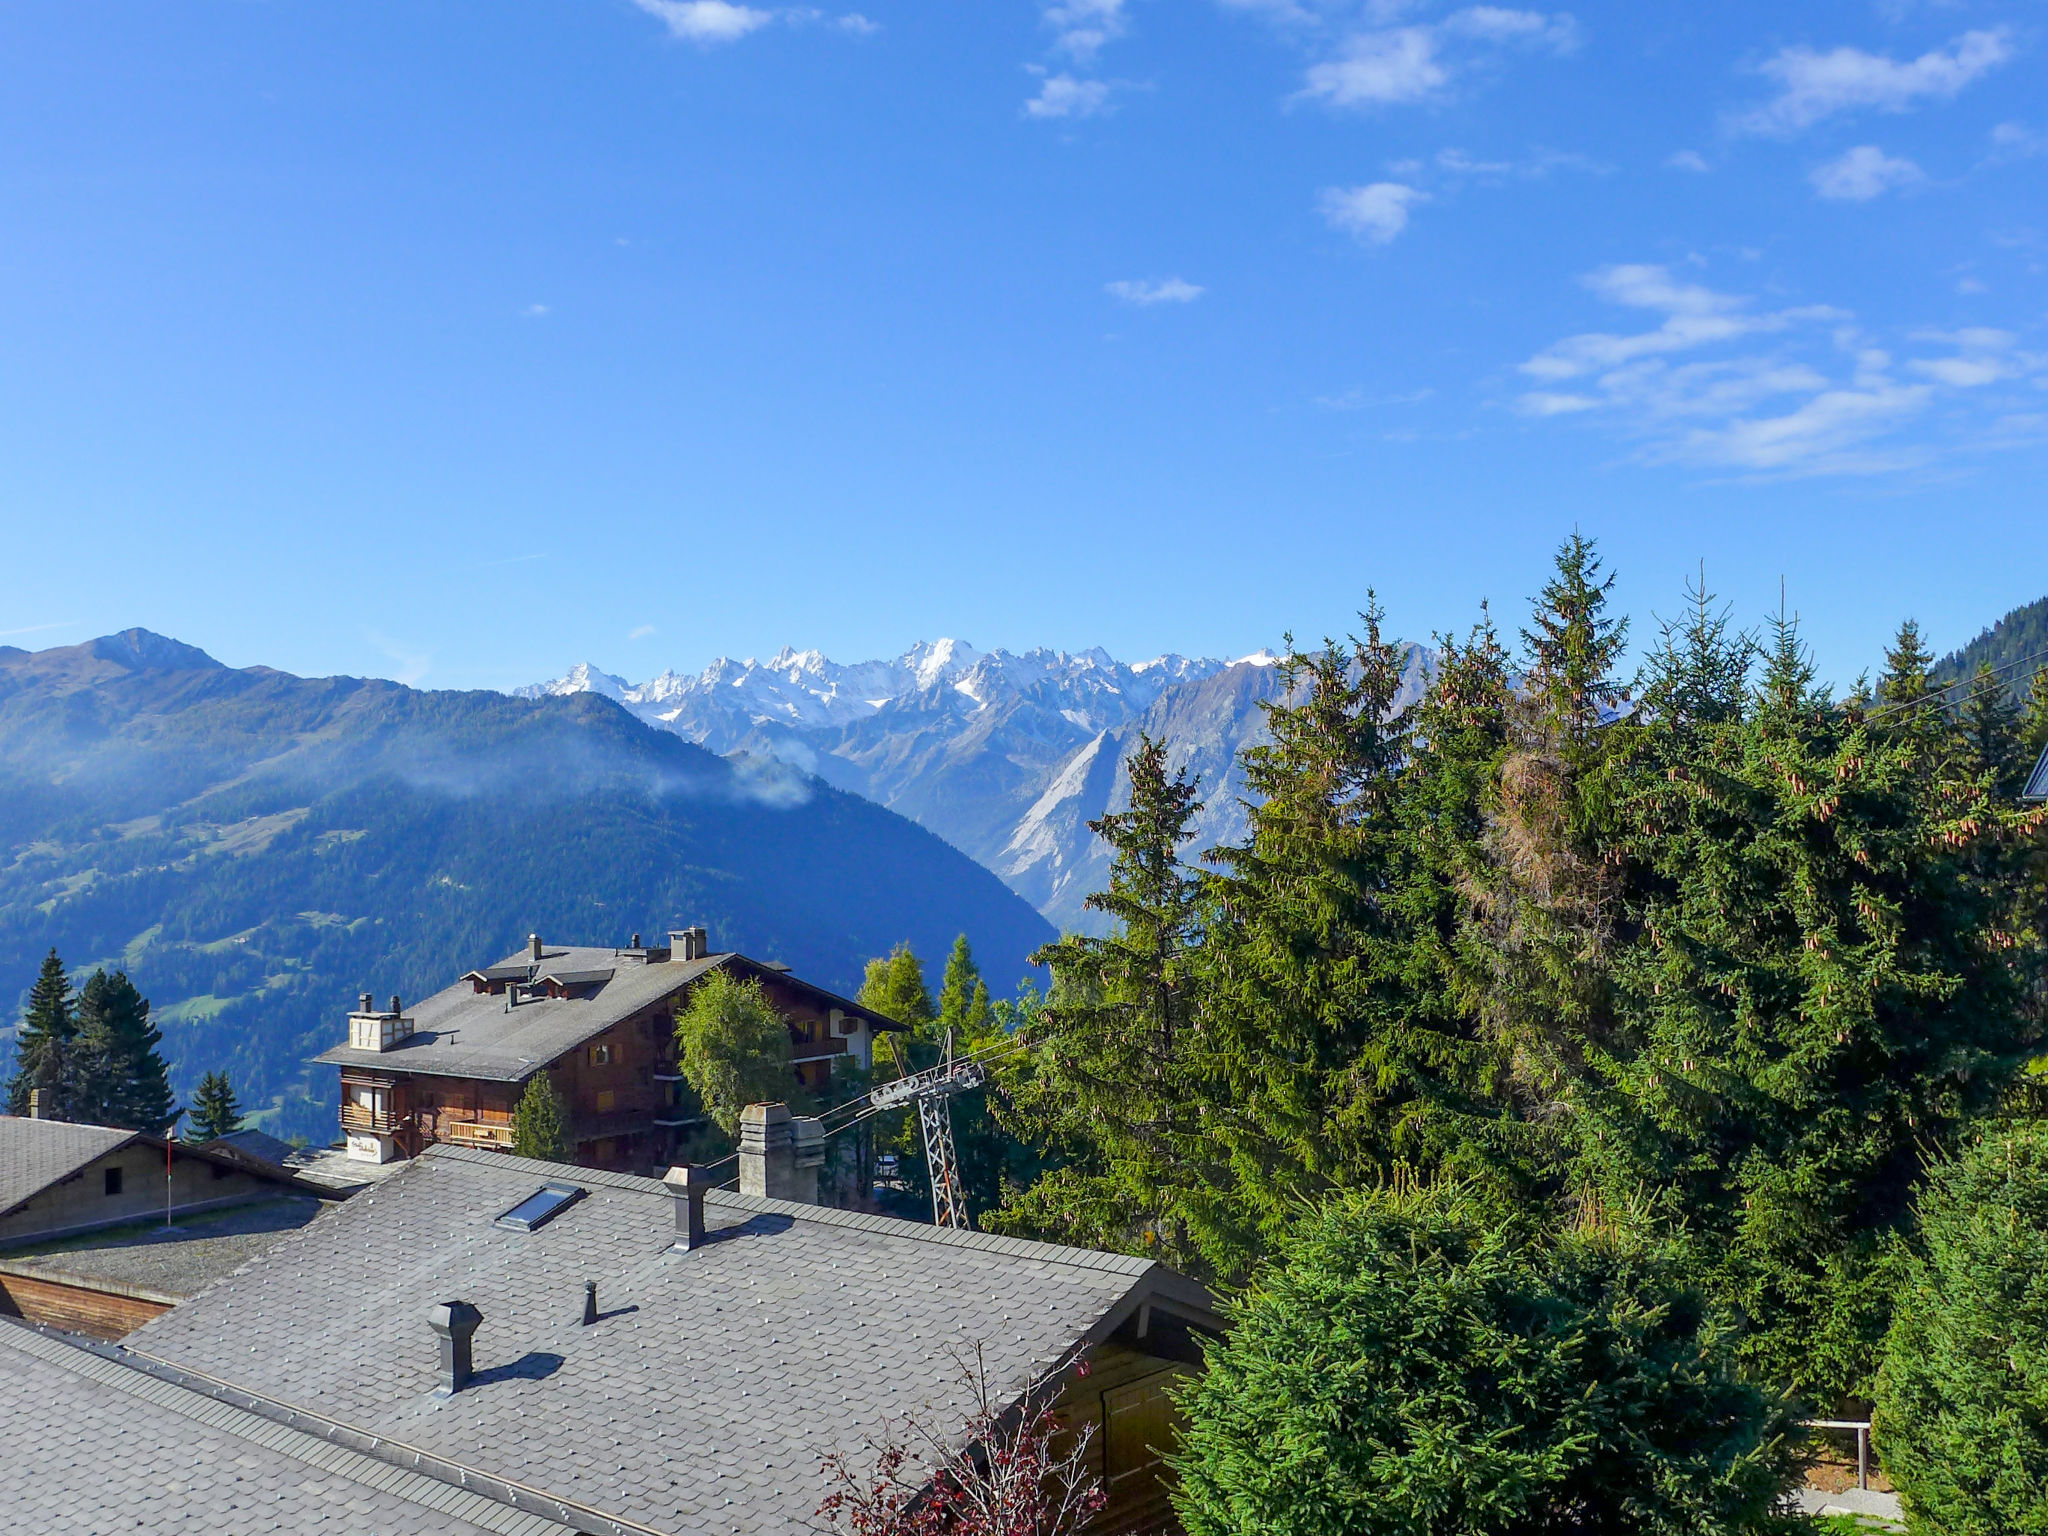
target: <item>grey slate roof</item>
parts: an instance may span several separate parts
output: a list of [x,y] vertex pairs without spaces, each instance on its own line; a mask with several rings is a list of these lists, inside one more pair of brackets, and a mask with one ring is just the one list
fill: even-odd
[[[505,997],[476,992],[467,978],[406,1010],[416,1029],[412,1037],[388,1052],[364,1051],[342,1044],[312,1058],[320,1063],[385,1072],[416,1073],[520,1083],[551,1061],[714,969],[727,966],[764,971],[771,968],[730,951],[688,961],[638,962],[610,948],[550,946],[537,963],[520,953],[473,974],[499,979],[541,980],[550,976],[579,989],[582,995],[559,999],[534,997],[508,1009]],[[890,1030],[902,1027],[853,1003],[787,974],[782,978]]]
[[296,1149],[288,1143],[257,1129],[252,1128],[233,1132],[218,1138],[208,1145],[227,1145],[257,1158],[282,1166]]
[[289,1232],[304,1226],[336,1203],[309,1197],[284,1195],[186,1217],[172,1227],[163,1227],[160,1217],[55,1240],[11,1246],[0,1254],[0,1271],[76,1282],[172,1302],[188,1298],[248,1262]]
[[[833,1448],[860,1457],[866,1437],[911,1411],[956,1424],[966,1416],[959,1350],[980,1343],[994,1382],[1018,1393],[1149,1300],[1205,1313],[1202,1288],[1147,1261],[714,1191],[706,1213],[715,1241],[691,1253],[674,1253],[672,1198],[659,1181],[436,1145],[397,1174],[127,1339],[128,1348],[385,1438],[664,1532],[781,1532],[806,1527],[826,1489],[819,1462]],[[437,1342],[425,1319],[432,1304],[459,1297],[480,1308],[475,1384],[449,1400],[436,1400]],[[499,1229],[492,1221],[547,1180],[578,1183],[589,1194],[532,1234]],[[597,1280],[601,1323],[580,1327],[584,1280]]]
[[52,1536],[100,1536],[118,1529],[154,1533],[186,1530],[206,1536],[255,1536],[259,1533],[330,1533],[334,1536],[484,1536],[561,1536],[567,1528],[266,1420],[15,1323],[0,1323],[0,1527]]
[[0,1215],[4,1215],[39,1192],[134,1139],[138,1133],[128,1130],[0,1115]]

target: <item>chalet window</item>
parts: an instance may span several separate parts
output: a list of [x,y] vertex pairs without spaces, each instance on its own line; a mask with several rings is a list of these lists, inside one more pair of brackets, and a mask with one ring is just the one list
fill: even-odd
[[596,1093],[596,1108],[599,1113],[611,1113],[615,1106],[616,1096],[614,1091],[607,1089]]
[[613,1046],[609,1043],[597,1043],[588,1047],[587,1059],[590,1066],[610,1066],[613,1061]]
[[104,1195],[115,1196],[122,1193],[123,1185],[123,1169],[117,1165],[104,1170]]

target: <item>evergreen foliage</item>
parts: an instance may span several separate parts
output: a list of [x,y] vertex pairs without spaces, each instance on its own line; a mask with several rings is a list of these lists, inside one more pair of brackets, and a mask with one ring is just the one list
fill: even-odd
[[208,1071],[203,1077],[194,1095],[186,1125],[186,1139],[201,1143],[231,1134],[241,1128],[242,1114],[227,1073]]
[[1874,1432],[1887,1469],[1902,1496],[1911,1531],[1932,1536],[2039,1536],[2048,1530],[2048,1124],[2033,1121],[1999,1129],[1934,1171],[1921,1205],[1921,1226],[1898,1296],[1877,1391]]
[[75,999],[61,958],[53,947],[44,958],[19,1026],[15,1040],[16,1070],[9,1084],[9,1113],[19,1116],[29,1113],[32,1090],[40,1090],[40,1112],[43,1118],[70,1120],[69,1106],[76,1090],[73,1048],[77,1031]]
[[158,1049],[163,1037],[150,1020],[150,1005],[123,971],[96,971],[79,994],[76,1018],[74,1089],[68,1117],[83,1122],[162,1134],[172,1124],[175,1106],[165,1062]]
[[1116,927],[1106,939],[1070,934],[1033,956],[1053,971],[1052,995],[1021,1030],[1029,1061],[1005,1079],[1008,1121],[1058,1165],[1017,1196],[990,1226],[1078,1244],[1121,1248],[1191,1265],[1195,1241],[1187,1198],[1196,1192],[1204,1122],[1190,1072],[1191,967],[1200,940],[1199,877],[1180,862],[1190,823],[1200,806],[1186,776],[1170,771],[1165,744],[1144,737],[1129,760],[1130,805],[1089,824],[1113,849],[1108,891],[1089,896],[1088,905],[1115,918]]
[[2004,687],[2016,698],[2024,696],[2031,678],[2044,663],[2043,652],[2048,652],[2048,598],[2042,598],[2011,610],[1960,649],[1943,658],[1934,670],[1936,684],[1951,683],[1970,677],[1985,665],[2000,672]]
[[1789,1405],[1738,1379],[1724,1329],[1658,1259],[1609,1234],[1568,1232],[1546,1241],[1482,1220],[1459,1192],[1436,1190],[1409,1197],[1355,1196],[1325,1208],[1230,1308],[1231,1330],[1181,1399],[1188,1421],[1177,1456],[1175,1505],[1190,1536],[1495,1536],[1502,1532],[1575,1532],[1590,1536],[1687,1536],[1794,1531],[1802,1525],[1774,1507],[1799,1473]]
[[792,1070],[789,1028],[756,979],[736,979],[717,969],[703,978],[678,1006],[676,1030],[679,1063],[684,1076],[717,1127],[728,1136],[737,1134],[742,1111],[751,1103],[788,1102],[795,1113],[805,1112]]
[[1823,1401],[1869,1392],[1896,1288],[1894,1261],[1929,1156],[1966,1138],[1985,1113],[2048,1103],[2042,1053],[2048,995],[2048,815],[2013,801],[2036,735],[2048,735],[2048,696],[2021,719],[1989,692],[1952,704],[1929,691],[1930,657],[1916,627],[1903,625],[1875,682],[1838,699],[1818,682],[1795,623],[1781,615],[1760,647],[1699,582],[1650,648],[1632,696],[1618,676],[1627,629],[1592,541],[1574,536],[1532,608],[1518,662],[1485,617],[1463,641],[1439,639],[1435,674],[1419,702],[1400,693],[1400,655],[1367,611],[1360,639],[1288,654],[1266,744],[1244,755],[1251,831],[1198,879],[1181,862],[1195,784],[1166,778],[1152,743],[1133,757],[1133,811],[1101,826],[1112,847],[1111,936],[1050,947],[1055,988],[1013,1083],[1012,1125],[1053,1167],[1001,1214],[1006,1228],[1157,1255],[1230,1282],[1245,1279],[1313,1205],[1360,1190],[1455,1179],[1497,1209],[1652,1234],[1715,1308],[1738,1320],[1743,1369]]
[[543,1069],[529,1080],[513,1112],[513,1152],[518,1156],[559,1163],[571,1161],[573,1144],[567,1106],[548,1073]]

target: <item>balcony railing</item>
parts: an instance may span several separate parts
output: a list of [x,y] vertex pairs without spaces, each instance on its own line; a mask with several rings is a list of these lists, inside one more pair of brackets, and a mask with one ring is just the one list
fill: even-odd
[[397,1129],[397,1119],[387,1111],[373,1110],[351,1101],[344,1101],[341,1112],[341,1123],[344,1131],[353,1131],[389,1134]]
[[514,1129],[509,1123],[472,1122],[440,1122],[436,1130],[437,1139],[459,1145],[481,1147],[510,1151],[514,1144]]

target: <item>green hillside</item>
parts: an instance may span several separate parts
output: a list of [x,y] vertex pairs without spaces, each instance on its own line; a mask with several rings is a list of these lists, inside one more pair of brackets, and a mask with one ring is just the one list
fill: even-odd
[[1951,682],[1974,674],[1980,664],[1988,664],[1998,671],[2014,697],[2025,696],[2035,671],[2048,662],[2048,597],[2012,610],[1963,647],[1943,658],[1935,670],[1936,682]]
[[302,1061],[334,1041],[357,994],[418,996],[518,947],[528,932],[599,944],[702,921],[717,945],[784,962],[820,983],[851,993],[866,959],[905,939],[931,957],[966,930],[995,978],[1015,979],[1050,927],[988,872],[912,822],[779,765],[726,760],[645,725],[597,695],[527,701],[492,693],[422,692],[375,679],[304,679],[263,668],[227,669],[191,648],[137,631],[78,647],[0,654],[0,990],[12,1000],[53,944],[73,969],[123,965],[154,1003],[181,1096],[209,1069],[227,1068],[251,1105],[275,1105],[274,1129],[330,1135],[333,1081]]

